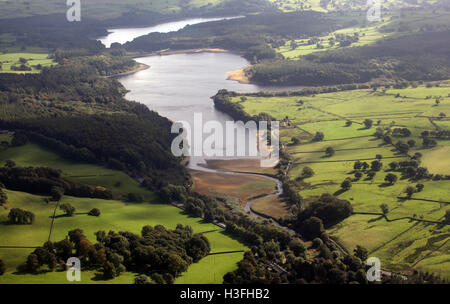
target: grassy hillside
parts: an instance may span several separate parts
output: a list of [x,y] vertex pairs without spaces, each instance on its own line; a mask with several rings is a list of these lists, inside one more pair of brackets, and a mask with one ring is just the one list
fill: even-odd
[[[278,8],[283,11],[287,12],[299,10],[311,10],[323,12],[358,10],[363,10],[367,9],[366,1],[360,1],[338,0],[331,1],[329,0],[268,0],[271,2]],[[420,0],[414,4],[407,1],[395,0],[386,0],[381,2],[382,9],[391,9],[412,7],[416,7],[421,4],[431,4],[437,1],[424,0]]]
[[[199,12],[208,12],[228,7],[230,2],[235,6],[241,7],[250,6],[252,3],[240,5],[237,1],[223,0],[185,0],[181,1],[177,0],[130,0],[126,1],[114,0],[86,0],[81,2],[81,14],[82,18],[87,18],[101,20],[119,18],[122,14],[131,12],[140,14],[144,14],[150,12],[165,14],[190,13],[188,12],[195,10]],[[42,15],[64,13],[69,9],[65,1],[53,0],[32,0],[34,1],[20,0],[10,1],[4,0],[0,0],[0,18],[9,18],[26,17],[36,15]],[[256,7],[264,7],[269,4],[264,1],[254,1]]]
[[[10,159],[15,161],[19,166],[48,166],[63,170],[63,175],[68,179],[89,184],[95,186],[103,186],[115,192],[125,194],[131,192],[139,193],[145,198],[145,202],[140,204],[130,204],[119,201],[70,197],[66,195],[60,203],[71,203],[80,212],[87,212],[93,208],[101,209],[102,215],[96,218],[85,215],[77,215],[73,217],[64,217],[55,219],[51,241],[63,240],[68,231],[77,228],[83,229],[87,237],[94,241],[94,233],[99,230],[110,231],[129,231],[139,234],[143,226],[160,224],[170,229],[175,228],[178,223],[191,226],[196,233],[207,232],[206,235],[211,244],[211,253],[246,250],[245,246],[224,234],[224,230],[212,224],[203,223],[200,218],[195,218],[184,215],[179,209],[167,204],[157,204],[158,200],[154,194],[140,187],[137,182],[122,172],[94,165],[74,163],[34,144],[28,144],[21,147],[8,149],[0,152],[0,162]],[[8,199],[6,209],[0,209],[0,229],[1,239],[0,246],[40,246],[48,239],[55,202],[46,203],[43,197],[15,191],[7,191]],[[221,283],[223,275],[236,268],[236,263],[243,258],[243,253],[234,253],[207,257],[191,267],[177,282],[186,283]],[[32,249],[0,249],[0,256],[5,262],[7,266],[7,274],[0,278],[0,283],[66,283],[65,273],[48,273],[40,275],[25,275],[16,273],[17,266],[24,262]],[[18,226],[6,224],[8,212],[12,208],[19,208],[33,212],[36,216],[36,222],[32,225]],[[131,283],[134,275],[129,273],[107,282],[101,281],[97,282],[98,278],[94,272],[82,273],[90,279],[83,279],[83,283]],[[8,140],[7,136],[3,135],[1,140]],[[206,268],[209,274],[204,275]],[[57,214],[61,214],[61,210],[57,210]]]
[[[281,130],[281,141],[286,145],[294,163],[288,173],[307,203],[324,193],[330,193],[350,201],[356,214],[351,216],[328,231],[351,251],[359,244],[369,249],[370,256],[380,257],[383,267],[396,270],[404,270],[412,267],[450,277],[449,247],[450,229],[448,225],[421,222],[414,219],[440,222],[450,207],[449,180],[438,180],[424,179],[413,181],[390,169],[389,163],[408,159],[405,154],[399,153],[393,145],[387,144],[373,136],[376,128],[382,128],[387,132],[399,128],[408,128],[412,134],[407,137],[393,137],[393,142],[414,140],[417,144],[408,151],[409,156],[419,152],[423,154],[420,166],[427,167],[430,173],[450,175],[450,162],[447,157],[450,145],[450,140],[438,140],[435,148],[423,148],[421,135],[422,131],[450,130],[449,120],[446,116],[450,114],[450,82],[442,82],[439,87],[427,85],[402,89],[385,88],[345,91],[308,96],[266,97],[248,96],[242,101],[241,96],[234,97],[233,102],[240,104],[248,114],[255,115],[265,111],[277,119],[289,122],[289,126]],[[382,155],[383,168],[371,180],[365,171],[360,179],[355,178],[354,163],[359,160],[369,164],[376,159],[376,155]],[[424,185],[424,190],[413,194],[411,199],[405,199],[405,189],[420,183]],[[381,213],[380,206],[383,202],[389,206],[388,221],[382,216],[357,213]],[[309,166],[314,172],[313,177],[301,179],[302,169]],[[398,181],[392,185],[385,183],[385,176],[390,173],[396,174]],[[340,185],[347,178],[352,178],[352,188],[343,192]],[[324,132],[324,140],[319,142],[311,141],[316,132]],[[372,119],[374,126],[368,130],[363,123],[364,119]],[[336,151],[331,157],[325,155],[325,150],[330,147]],[[297,138],[297,143],[292,142],[292,138]],[[447,115],[441,119],[440,113]],[[441,102],[436,105],[436,98]]]

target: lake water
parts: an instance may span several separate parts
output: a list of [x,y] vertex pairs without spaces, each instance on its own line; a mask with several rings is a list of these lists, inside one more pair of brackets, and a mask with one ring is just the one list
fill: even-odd
[[229,17],[207,18],[195,18],[172,22],[164,23],[149,27],[127,28],[116,28],[108,29],[109,34],[107,36],[99,38],[99,39],[105,46],[109,48],[111,44],[116,42],[122,44],[129,42],[133,40],[138,37],[143,36],[155,32],[166,33],[179,30],[183,28],[188,25],[192,25],[206,22],[240,18],[241,16],[236,17]]
[[[221,53],[204,52],[200,53],[191,53],[144,57],[135,59],[137,62],[149,65],[149,69],[119,78],[119,80],[129,92],[126,96],[127,99],[136,101],[144,104],[161,115],[173,121],[188,121],[193,131],[195,123],[200,124],[197,118],[194,124],[194,114],[202,115],[203,124],[209,121],[218,121],[225,130],[226,122],[233,121],[231,117],[215,109],[211,96],[215,95],[220,89],[225,89],[240,92],[251,92],[284,90],[288,88],[265,87],[249,84],[242,84],[235,81],[227,80],[227,72],[243,68],[250,64],[247,60],[238,55],[230,53]],[[143,30],[134,28],[122,29],[117,29],[115,33],[107,37],[107,43],[120,42],[127,37],[136,37],[151,31],[162,30],[167,31],[182,28],[184,25],[209,21],[212,19],[191,19],[186,21],[168,23]],[[191,157],[189,166],[193,169],[200,169],[199,164],[204,163],[205,157]],[[225,142],[222,151],[228,148],[236,149],[236,142]],[[191,142],[193,151],[202,147]],[[226,157],[210,157],[217,159]],[[206,138],[208,134],[202,136]]]

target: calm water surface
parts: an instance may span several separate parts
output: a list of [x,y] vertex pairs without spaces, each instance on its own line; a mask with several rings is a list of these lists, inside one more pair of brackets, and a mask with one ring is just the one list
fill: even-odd
[[[215,109],[211,96],[215,95],[220,89],[224,89],[241,92],[275,91],[293,89],[299,89],[299,87],[294,88],[264,87],[227,80],[227,72],[245,67],[250,64],[247,60],[238,55],[230,53],[213,53],[206,52],[200,53],[178,54],[137,58],[136,61],[148,65],[149,69],[119,78],[119,80],[130,92],[126,95],[127,99],[137,101],[146,105],[153,110],[173,121],[186,121],[194,129],[194,113],[202,113],[203,123],[210,121],[217,121],[225,128],[226,122],[234,120],[227,115]],[[179,30],[188,24],[192,24],[225,19],[226,18],[199,18],[162,24],[146,28],[135,28],[113,29],[109,36],[98,39],[108,46],[115,42],[123,43],[137,37],[153,32],[166,32]],[[205,157],[192,157],[190,163],[191,169],[200,169],[197,164],[204,163]],[[234,149],[236,143],[225,143],[224,150],[229,145]],[[193,149],[199,148],[192,143]],[[213,157],[217,159],[225,157]]]
[[236,17],[228,17],[206,18],[195,18],[189,19],[173,22],[164,23],[149,27],[127,28],[116,28],[108,29],[109,34],[107,36],[99,38],[99,39],[105,46],[109,48],[111,44],[116,42],[122,44],[129,42],[138,37],[146,35],[155,32],[166,33],[179,30],[183,28],[188,25],[192,25],[206,22],[240,18],[241,16]]

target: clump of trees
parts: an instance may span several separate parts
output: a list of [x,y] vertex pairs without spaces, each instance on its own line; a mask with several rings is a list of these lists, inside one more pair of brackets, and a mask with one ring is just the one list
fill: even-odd
[[386,175],[385,180],[389,185],[391,185],[395,184],[395,183],[398,179],[397,175],[390,173]]
[[352,185],[351,179],[348,178],[344,180],[341,184],[341,189],[345,191],[347,191],[351,189]]
[[8,216],[9,222],[10,224],[21,225],[30,225],[34,223],[35,217],[35,216],[32,212],[24,210],[17,208],[12,208],[9,213]]
[[76,208],[70,204],[69,203],[65,203],[60,205],[60,209],[64,212],[65,215],[70,217],[73,216],[76,210]]
[[52,271],[58,268],[64,269],[66,260],[74,254],[80,258],[82,269],[92,269],[101,271],[105,279],[111,279],[126,271],[134,271],[150,277],[153,282],[160,284],[172,284],[179,275],[188,269],[189,265],[200,260],[210,252],[210,245],[208,239],[200,234],[194,234],[191,227],[178,224],[175,230],[168,230],[161,225],[143,227],[140,235],[127,232],[121,232],[117,233],[112,231],[108,233],[101,231],[96,232],[97,243],[93,244],[84,234],[83,230],[79,229],[69,231],[67,239],[57,242],[46,242],[43,246],[36,249],[29,255],[23,269],[31,273],[35,273],[41,270],[43,266]]
[[302,179],[309,178],[313,176],[314,176],[314,172],[313,169],[307,166],[305,166],[302,170],[301,176],[300,176]]
[[324,139],[324,133],[319,131],[317,131],[313,139],[311,140],[315,142],[323,141]]
[[113,195],[111,191],[103,189],[98,189],[88,185],[74,183],[74,182],[67,180],[61,176],[61,171],[46,167],[20,167],[13,165],[7,163],[5,166],[0,168],[0,182],[4,184],[8,189],[26,192],[34,194],[51,196],[53,200],[60,201],[64,194],[77,197],[84,197],[106,199],[112,199]]
[[370,119],[365,119],[363,123],[366,129],[368,129],[372,128],[373,124],[373,121]]
[[[330,194],[323,194],[315,201],[311,203],[306,207],[303,210],[299,211],[296,221],[294,225],[299,229],[299,232],[303,234],[307,225],[303,222],[312,217],[315,217],[321,220],[321,221],[326,229],[336,224],[351,215],[353,211],[353,208],[350,202],[346,200],[342,200]],[[315,225],[313,225],[312,229],[317,232],[321,229],[315,229],[320,226],[316,220],[311,220],[310,223]]]

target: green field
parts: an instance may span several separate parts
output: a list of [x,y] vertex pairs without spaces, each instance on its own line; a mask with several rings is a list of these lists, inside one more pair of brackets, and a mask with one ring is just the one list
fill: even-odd
[[[347,10],[345,11],[356,10],[366,10],[367,8],[366,1],[357,1],[337,0],[333,1],[309,0],[268,0],[271,2],[279,9],[286,12],[290,12],[300,10],[311,10],[321,12],[329,12]],[[381,1],[382,9],[391,9],[411,7],[415,7],[419,4],[426,3],[433,3],[436,1],[424,0],[420,0],[415,4],[410,3],[405,1],[395,0],[385,0]]]
[[[110,231],[129,231],[139,234],[143,226],[160,224],[170,229],[174,229],[178,223],[191,226],[196,233],[208,232],[206,235],[211,244],[211,253],[246,250],[244,245],[224,234],[224,230],[212,224],[205,223],[200,219],[184,215],[181,210],[166,204],[158,204],[156,196],[152,193],[140,187],[137,182],[122,172],[112,170],[95,165],[72,163],[51,152],[32,143],[21,147],[8,149],[0,153],[0,162],[11,159],[21,166],[48,166],[63,170],[63,176],[74,181],[86,183],[96,186],[103,186],[117,193],[137,192],[143,195],[146,202],[139,204],[131,204],[113,200],[90,199],[65,196],[61,202],[72,204],[80,212],[87,212],[93,208],[99,208],[103,214],[97,218],[83,215],[55,219],[51,240],[56,241],[64,239],[68,231],[77,228],[83,229],[87,237],[95,241],[94,233],[99,230]],[[46,203],[43,197],[15,191],[7,191],[8,198],[7,209],[20,208],[31,211],[36,215],[36,222],[32,225],[17,226],[5,224],[9,211],[2,208],[0,212],[0,231],[1,237],[0,246],[40,246],[48,239],[55,202]],[[243,258],[243,253],[228,254],[209,256],[192,266],[176,283],[221,283],[223,275],[236,268],[236,263]],[[41,275],[24,275],[15,273],[17,266],[24,262],[32,249],[0,249],[0,256],[5,262],[7,266],[7,273],[0,277],[0,283],[67,283],[64,273],[49,273]],[[106,282],[97,280],[95,273],[88,272],[84,275],[89,278],[81,283],[132,283],[133,274],[125,274],[111,281]],[[0,139],[5,140],[9,136],[2,135]],[[122,184],[118,187],[113,186],[118,182]],[[208,275],[204,275],[206,269],[208,269]],[[62,213],[58,209],[57,214]]]
[[[338,43],[331,45],[329,39],[334,38],[338,35],[349,35],[353,36],[356,32],[359,38],[358,42],[352,43],[351,46],[357,46],[370,45],[381,39],[391,36],[393,34],[383,33],[379,32],[380,25],[373,25],[375,26],[361,27],[355,27],[347,28],[335,31],[327,35],[316,37],[322,48],[317,48],[317,43],[309,44],[307,39],[295,39],[296,47],[292,47],[292,41],[288,41],[285,45],[275,50],[288,59],[297,59],[302,56],[307,55],[311,53],[341,48]],[[382,24],[389,24],[387,22]]]
[[[0,73],[40,73],[42,68],[52,66],[58,64],[52,59],[47,58],[50,55],[41,49],[35,49],[35,51],[31,47],[29,51],[23,51],[0,54],[0,64],[1,66]],[[20,71],[12,70],[11,67],[19,67],[23,64],[20,62],[21,57],[27,61],[24,65],[32,69],[29,71]],[[37,68],[40,64],[41,69]]]
[[[366,247],[373,256],[380,257],[384,269],[405,270],[411,267],[440,274],[450,278],[450,256],[449,251],[450,229],[448,225],[425,223],[400,218],[409,217],[431,221],[442,221],[446,210],[450,209],[450,181],[422,180],[416,183],[404,178],[397,172],[398,181],[392,186],[386,185],[384,178],[390,171],[388,164],[393,161],[407,160],[391,145],[387,145],[372,136],[377,127],[392,129],[405,126],[412,131],[411,137],[393,137],[393,141],[414,139],[417,143],[408,153],[422,152],[423,156],[421,166],[427,167],[431,173],[450,174],[450,141],[438,140],[438,146],[432,149],[423,149],[420,133],[426,130],[433,131],[437,125],[443,130],[450,130],[449,118],[438,119],[439,113],[450,114],[450,86],[448,82],[442,82],[439,87],[434,86],[430,88],[423,85],[416,88],[377,90],[358,90],[337,92],[305,97],[248,97],[243,103],[238,95],[232,102],[240,103],[249,114],[253,115],[263,112],[269,113],[277,119],[282,120],[288,118],[291,127],[281,129],[281,141],[286,144],[294,162],[288,175],[293,180],[297,179],[306,165],[316,173],[297,185],[300,193],[308,202],[324,193],[331,193],[351,202],[356,213],[381,213],[380,205],[384,203],[389,206],[388,221],[378,215],[354,214],[328,231],[350,250],[359,245]],[[357,159],[369,163],[376,159],[376,155],[382,155],[383,169],[377,173],[373,180],[369,180],[366,174],[359,180],[355,179],[353,166]],[[414,200],[402,200],[406,187],[414,186],[418,183],[424,184],[424,190],[413,195]],[[340,184],[348,177],[354,179],[350,191],[340,192]],[[320,142],[310,142],[316,131],[324,132],[325,138]],[[375,125],[369,130],[361,123],[367,118],[372,119]],[[330,146],[337,152],[331,157],[326,157],[325,150]],[[291,137],[300,138],[300,144],[292,144]],[[437,97],[442,101],[439,105],[434,104]],[[346,126],[346,121],[352,121],[352,126]],[[426,200],[442,201],[447,203],[431,202]]]

